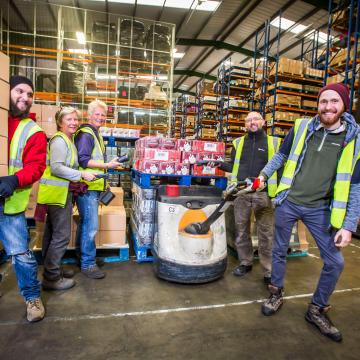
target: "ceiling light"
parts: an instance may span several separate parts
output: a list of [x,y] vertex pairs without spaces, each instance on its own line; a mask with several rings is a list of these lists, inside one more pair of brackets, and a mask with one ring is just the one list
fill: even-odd
[[86,40],[85,35],[83,32],[76,32],[76,36],[79,44],[84,45],[86,44]]
[[80,54],[89,54],[91,53],[90,50],[86,49],[68,49],[68,51],[73,53]]
[[294,25],[297,24],[293,21],[283,17],[281,17],[281,20],[279,16],[269,23],[275,27],[279,28],[279,24],[282,30],[288,30],[293,33],[298,34],[304,31],[308,26],[302,25],[304,24],[300,24]]
[[[317,38],[319,43],[323,44],[327,42],[327,38],[328,34],[323,32],[319,32],[317,37],[316,33],[315,36],[315,42]],[[310,31],[304,36],[312,40],[314,40],[314,31]],[[334,38],[332,37],[334,36],[330,35],[330,39]]]
[[173,58],[178,59],[182,59],[180,58],[184,57],[185,53],[183,52],[184,53],[178,52],[173,52]]

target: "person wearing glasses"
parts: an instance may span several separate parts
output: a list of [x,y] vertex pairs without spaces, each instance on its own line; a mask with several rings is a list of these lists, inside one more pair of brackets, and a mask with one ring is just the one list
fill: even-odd
[[[269,284],[271,277],[271,256],[273,233],[273,211],[271,202],[271,198],[275,196],[277,185],[277,172],[267,181],[267,187],[263,186],[261,191],[245,193],[237,197],[234,202],[234,211],[236,234],[235,243],[239,261],[239,265],[232,271],[235,276],[242,277],[252,270],[254,254],[253,246],[251,236],[251,214],[254,213],[256,223],[258,239],[258,252],[263,271],[263,280],[265,284]],[[256,178],[261,170],[274,155],[280,147],[280,138],[267,135],[263,128],[265,121],[259,112],[250,112],[246,117],[245,122],[246,134],[234,140],[231,155],[231,163],[225,163],[220,167],[226,171],[231,172],[229,187],[247,178]]]

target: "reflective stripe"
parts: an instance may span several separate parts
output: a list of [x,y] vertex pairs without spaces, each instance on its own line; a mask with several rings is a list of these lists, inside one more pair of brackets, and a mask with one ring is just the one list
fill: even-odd
[[22,157],[23,150],[26,144],[28,136],[32,128],[36,126],[36,123],[32,121],[26,124],[19,138],[18,146],[17,148],[16,159],[21,161]]
[[308,125],[308,121],[304,120],[301,120],[298,128],[296,132],[294,141],[293,142],[292,149],[291,149],[292,151],[289,156],[289,157],[293,156],[297,147],[304,132]]
[[299,155],[295,154],[291,154],[288,159],[288,160],[297,162],[299,158]]
[[336,181],[350,181],[351,179],[351,174],[349,173],[338,173],[336,176]]
[[342,209],[346,209],[347,206],[347,202],[343,201],[335,201],[335,199],[332,203],[333,208]]
[[99,161],[103,161],[104,159],[104,157],[101,153],[101,155],[97,153],[95,153],[95,154],[91,156],[91,160]]
[[23,163],[22,160],[14,159],[10,159],[9,162],[9,166],[12,166],[17,168],[21,168],[23,167]]
[[64,181],[51,179],[41,178],[39,182],[39,183],[44,184],[56,186],[63,187],[68,187],[68,181]]
[[281,182],[287,185],[291,185],[292,183],[292,178],[284,177],[284,175],[281,179]]
[[267,180],[267,184],[270,185],[277,185],[277,179],[273,179],[271,178]]
[[235,159],[234,162],[234,164],[239,164],[240,163],[240,159]]

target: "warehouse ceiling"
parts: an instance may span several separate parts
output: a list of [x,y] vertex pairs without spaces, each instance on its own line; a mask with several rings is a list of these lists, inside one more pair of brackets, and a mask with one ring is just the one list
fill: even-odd
[[[184,54],[182,58],[174,59],[174,87],[186,90],[193,90],[195,85],[199,78],[192,75],[196,72],[216,76],[219,64],[230,57],[233,64],[245,63],[251,58],[243,52],[234,52],[226,46],[196,46],[183,39],[212,40],[229,44],[253,51],[255,47],[256,32],[262,29],[266,20],[272,21],[269,40],[276,39],[279,32],[279,23],[277,19],[280,12],[282,17],[281,27],[288,30],[281,30],[279,50],[284,57],[297,58],[301,53],[301,39],[305,37],[312,37],[311,32],[315,29],[326,32],[328,20],[328,0],[305,1],[295,0],[227,0],[217,1],[195,0],[48,0],[44,3],[68,6],[105,12],[104,19],[107,13],[130,16],[176,24],[176,47],[178,55]],[[1,0],[2,11],[9,11],[10,18],[15,20],[9,25],[14,27],[32,28],[32,17],[28,11],[32,2],[28,0],[9,0],[9,7]],[[42,9],[44,13],[43,20],[44,26],[56,28],[56,20],[49,7],[45,4]],[[274,40],[274,44],[270,50],[269,56],[276,54],[278,43]],[[258,37],[260,49],[264,41],[261,30]],[[178,70],[190,71],[186,74],[175,75]]]

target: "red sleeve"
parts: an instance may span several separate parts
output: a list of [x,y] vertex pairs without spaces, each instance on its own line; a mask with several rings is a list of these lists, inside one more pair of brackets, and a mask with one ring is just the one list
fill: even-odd
[[25,187],[31,185],[40,179],[46,167],[46,163],[47,141],[46,136],[44,132],[37,132],[31,136],[28,140],[23,152],[23,169],[19,170],[16,174],[18,178],[19,183],[18,187],[20,188]]

